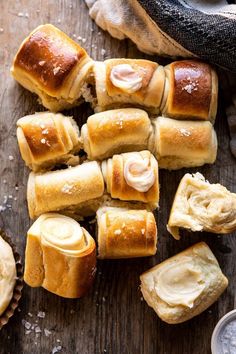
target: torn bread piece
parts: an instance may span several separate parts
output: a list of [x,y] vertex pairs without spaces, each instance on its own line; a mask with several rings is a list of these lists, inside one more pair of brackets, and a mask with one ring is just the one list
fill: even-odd
[[201,242],[194,245],[182,252],[166,260],[147,271],[140,276],[141,284],[141,292],[148,305],[153,308],[159,317],[164,321],[170,324],[174,324],[181,323],[188,320],[201,313],[214,303],[226,288],[228,284],[228,280],[223,274],[215,257],[206,243]]
[[219,184],[211,184],[199,173],[194,174],[185,174],[180,183],[175,196],[167,226],[168,230],[175,239],[180,239],[179,228],[185,228],[194,231],[204,231],[223,234],[230,233],[236,230],[236,194],[229,191],[223,186]]

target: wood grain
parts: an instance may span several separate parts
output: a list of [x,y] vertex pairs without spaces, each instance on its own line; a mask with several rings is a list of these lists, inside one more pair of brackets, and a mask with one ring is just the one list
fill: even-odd
[[[170,208],[177,185],[186,170],[181,170],[176,172],[160,171],[161,193],[160,211],[158,213],[159,243],[157,257],[142,259],[99,262],[95,286],[88,296],[79,300],[68,300],[57,297],[42,289],[32,289],[25,285],[19,311],[2,330],[0,336],[0,354],[39,354],[50,353],[55,346],[62,345],[61,353],[72,354],[98,354],[102,353],[117,354],[210,354],[210,339],[214,327],[220,317],[235,307],[236,271],[236,243],[233,235],[220,236],[203,233],[190,234],[186,233],[180,241],[174,240],[167,232],[166,225]],[[106,33],[97,28],[88,15],[88,10],[82,0],[73,1],[61,0],[11,0],[0,2],[0,26],[3,30],[0,34],[0,100],[1,104],[0,125],[0,205],[7,198],[8,208],[0,213],[0,225],[12,238],[24,257],[25,236],[30,223],[27,211],[26,198],[26,185],[29,172],[20,158],[16,140],[16,120],[22,116],[42,110],[35,97],[15,83],[8,72],[14,55],[19,45],[32,29],[41,24],[49,22],[59,27],[74,39],[84,38],[83,45],[94,59],[102,60],[109,57],[130,57],[137,58],[148,57],[138,51],[134,45],[127,40],[121,42],[112,38]],[[154,312],[142,300],[139,288],[139,275],[157,263],[173,255],[200,240],[204,240],[211,247],[230,282],[227,290],[211,308],[189,322],[178,325],[168,325],[160,321]],[[191,171],[200,171],[212,182],[220,182],[232,191],[236,191],[235,181],[236,165],[229,149],[229,139],[226,118],[223,111],[224,100],[221,92],[221,103],[216,125],[219,142],[218,158],[214,166],[205,166]],[[78,122],[83,122],[92,111],[86,104],[66,114],[74,114]],[[37,320],[42,332],[37,337],[35,333],[26,334],[22,322],[23,318],[33,324]],[[37,317],[38,311],[45,311],[45,319]],[[52,333],[47,337],[43,331],[46,327]],[[14,160],[9,160],[9,156],[13,156]]]

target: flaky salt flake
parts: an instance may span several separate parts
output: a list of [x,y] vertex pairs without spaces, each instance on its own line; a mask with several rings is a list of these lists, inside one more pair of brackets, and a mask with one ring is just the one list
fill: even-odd
[[82,38],[82,43],[84,43],[88,40],[86,38]]
[[119,229],[118,229],[114,231],[115,236],[116,235],[120,235],[121,234],[121,230]]
[[24,17],[24,13],[20,12],[18,12],[17,16],[20,17]]
[[64,185],[61,190],[63,193],[71,194],[72,192],[73,186],[72,186],[68,184],[64,184]]
[[101,54],[104,56],[106,53],[106,51],[103,47],[101,50]]
[[28,316],[31,317],[33,317],[33,314],[29,312],[28,311]]
[[39,311],[37,315],[37,317],[41,318],[45,318],[45,312],[43,311]]
[[47,62],[43,60],[41,62],[40,60],[38,64],[41,66],[42,66]]
[[182,128],[180,130],[181,135],[186,136],[190,136],[191,134],[191,132],[189,130]]
[[45,328],[44,331],[45,336],[48,337],[50,336],[52,332]]
[[10,157],[8,157],[10,161],[13,161],[14,159],[15,158],[11,155],[8,156]]
[[59,67],[55,67],[53,70],[53,74],[55,75],[60,71],[60,67],[58,66]]
[[141,230],[142,235],[146,234],[145,233],[145,229],[144,228],[142,229]]
[[39,326],[36,326],[35,329],[35,333],[38,334],[42,332],[42,331]]
[[46,144],[46,139],[44,138],[42,138],[41,141],[42,144]]
[[61,345],[57,345],[59,346],[56,346],[53,348],[51,353],[53,354],[57,353],[62,350],[62,346]]
[[0,28],[0,33],[3,33],[4,31],[4,29],[2,28]]
[[23,319],[22,321],[22,325],[28,330],[31,329],[31,323]]

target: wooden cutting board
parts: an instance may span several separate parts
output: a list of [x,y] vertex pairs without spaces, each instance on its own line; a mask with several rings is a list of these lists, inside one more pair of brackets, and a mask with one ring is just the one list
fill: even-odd
[[[205,233],[185,234],[180,241],[174,240],[167,232],[166,225],[173,197],[180,179],[188,170],[181,170],[176,172],[160,171],[161,194],[160,209],[158,213],[159,242],[157,255],[151,258],[111,261],[99,261],[95,286],[88,296],[79,300],[68,300],[55,296],[40,288],[36,290],[25,285],[19,309],[9,323],[0,333],[0,354],[8,354],[42,354],[51,353],[54,347],[66,354],[98,354],[102,353],[117,354],[210,354],[210,342],[212,331],[219,318],[235,307],[236,271],[236,242],[235,235],[219,236]],[[23,258],[25,246],[25,236],[30,224],[26,201],[26,185],[29,172],[20,157],[16,139],[16,122],[18,118],[42,109],[34,96],[19,86],[10,76],[9,72],[13,57],[21,42],[36,26],[46,23],[53,23],[83,45],[90,55],[97,60],[113,57],[146,58],[130,41],[117,41],[99,29],[89,18],[87,8],[82,0],[73,1],[65,0],[9,0],[0,2],[0,128],[0,209],[0,225],[13,239]],[[168,325],[161,321],[143,300],[139,288],[139,275],[157,263],[173,255],[200,240],[206,241],[218,259],[223,271],[229,279],[229,287],[216,303],[209,309],[189,322],[178,325]],[[207,165],[201,168],[190,170],[202,172],[210,182],[220,182],[232,191],[236,191],[235,181],[236,165],[229,149],[228,127],[223,109],[225,101],[220,91],[220,106],[216,124],[219,143],[218,157],[214,166]],[[92,113],[88,105],[84,105],[65,114],[72,114],[80,124]],[[34,329],[27,332],[28,321]],[[94,224],[88,224],[90,230],[94,233]],[[166,64],[164,59],[150,58]]]

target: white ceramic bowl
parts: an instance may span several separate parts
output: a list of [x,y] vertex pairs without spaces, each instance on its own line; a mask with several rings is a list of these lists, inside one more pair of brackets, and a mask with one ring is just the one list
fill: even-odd
[[[212,335],[211,342],[211,348],[212,354],[224,354],[224,351],[220,348],[222,348],[222,344],[221,341],[220,336],[223,330],[225,329],[226,325],[233,321],[235,321],[235,334],[236,332],[236,309],[229,312],[220,319],[215,328]],[[229,354],[234,353],[236,353],[236,348],[235,346],[235,351],[232,351],[228,352]],[[236,341],[236,336],[235,338],[235,343]]]

